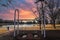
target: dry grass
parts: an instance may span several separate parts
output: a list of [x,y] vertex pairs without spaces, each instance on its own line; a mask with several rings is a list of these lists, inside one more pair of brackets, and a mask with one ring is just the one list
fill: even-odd
[[0,27],[0,34],[6,33],[7,31],[7,29],[2,27],[1,29]]
[[[39,25],[35,25],[31,27],[20,27],[20,30],[40,30],[40,29]],[[45,26],[45,29],[48,30],[60,30],[60,24],[58,24],[56,25],[56,29],[54,29],[54,27],[50,24],[49,24]],[[2,34],[8,32],[7,28],[5,27],[1,27],[0,30],[0,34]],[[14,29],[12,28],[11,26],[10,31]],[[42,29],[44,29],[43,26]]]

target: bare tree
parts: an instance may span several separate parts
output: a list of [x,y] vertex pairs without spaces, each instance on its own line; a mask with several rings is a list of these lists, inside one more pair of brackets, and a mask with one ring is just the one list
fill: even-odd
[[[49,15],[51,18],[54,29],[55,27],[56,29],[55,25],[55,21],[57,17],[58,13],[57,14],[58,10],[57,12],[58,7],[58,3],[56,6],[55,0],[50,0],[48,4],[49,9],[50,11]],[[58,1],[57,0],[57,2],[58,2]]]
[[59,23],[60,25],[60,7],[57,12],[58,13],[56,19],[56,23]]
[[[12,5],[12,1],[14,0],[0,0],[0,6],[8,7],[11,3]],[[4,4],[3,1],[6,1]]]

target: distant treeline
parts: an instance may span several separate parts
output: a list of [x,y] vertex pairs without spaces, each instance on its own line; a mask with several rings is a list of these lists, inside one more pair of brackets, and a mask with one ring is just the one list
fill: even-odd
[[[12,20],[4,20],[0,19],[0,25],[13,25],[14,23],[14,21]],[[20,21],[19,24],[41,24],[41,21],[37,20],[37,22],[33,21],[34,22],[26,22]],[[47,24],[49,24],[48,21],[46,19],[45,22]],[[17,24],[18,24],[17,20],[16,23]],[[52,20],[51,23],[49,23],[52,24]],[[59,22],[59,24],[60,24],[60,23]]]
[[0,25],[3,25],[12,24],[15,23],[11,20],[4,20],[0,19]]
[[[4,20],[0,19],[0,25],[13,25],[14,23],[14,21],[12,20]],[[36,23],[35,21],[31,22],[21,22],[23,21],[19,22],[19,24],[38,24],[39,22]],[[18,24],[18,22],[15,23]]]

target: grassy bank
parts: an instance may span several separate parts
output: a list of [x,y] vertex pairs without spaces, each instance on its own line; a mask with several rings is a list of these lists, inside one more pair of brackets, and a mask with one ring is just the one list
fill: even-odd
[[[40,26],[38,25],[33,25],[32,27],[28,26],[30,27],[23,26],[25,27],[21,27],[18,29],[23,30],[40,30]],[[60,24],[58,24],[56,25],[56,29],[54,29],[54,27],[50,24],[46,25],[45,24],[45,29],[48,30],[60,30]],[[5,27],[1,27],[0,30],[0,34],[2,34],[8,32],[7,28]],[[13,30],[13,26],[12,28],[11,26],[9,31]],[[44,28],[42,27],[41,27],[42,29]],[[16,29],[17,29],[17,28],[16,27]]]

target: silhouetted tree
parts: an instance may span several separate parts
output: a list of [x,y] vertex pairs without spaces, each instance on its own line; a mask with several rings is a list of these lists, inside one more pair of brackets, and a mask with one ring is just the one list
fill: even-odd
[[55,2],[54,1],[56,0],[51,0],[48,2],[48,6],[50,11],[49,16],[51,17],[54,28],[56,28],[55,25],[55,21],[59,13],[58,12],[58,3],[57,6]]
[[4,22],[3,21],[3,19],[0,19],[0,23]]
[[[11,3],[12,5],[12,1],[14,0],[0,0],[0,6],[8,7]],[[6,1],[4,4],[3,1]]]
[[60,23],[60,7],[57,12],[57,23]]

